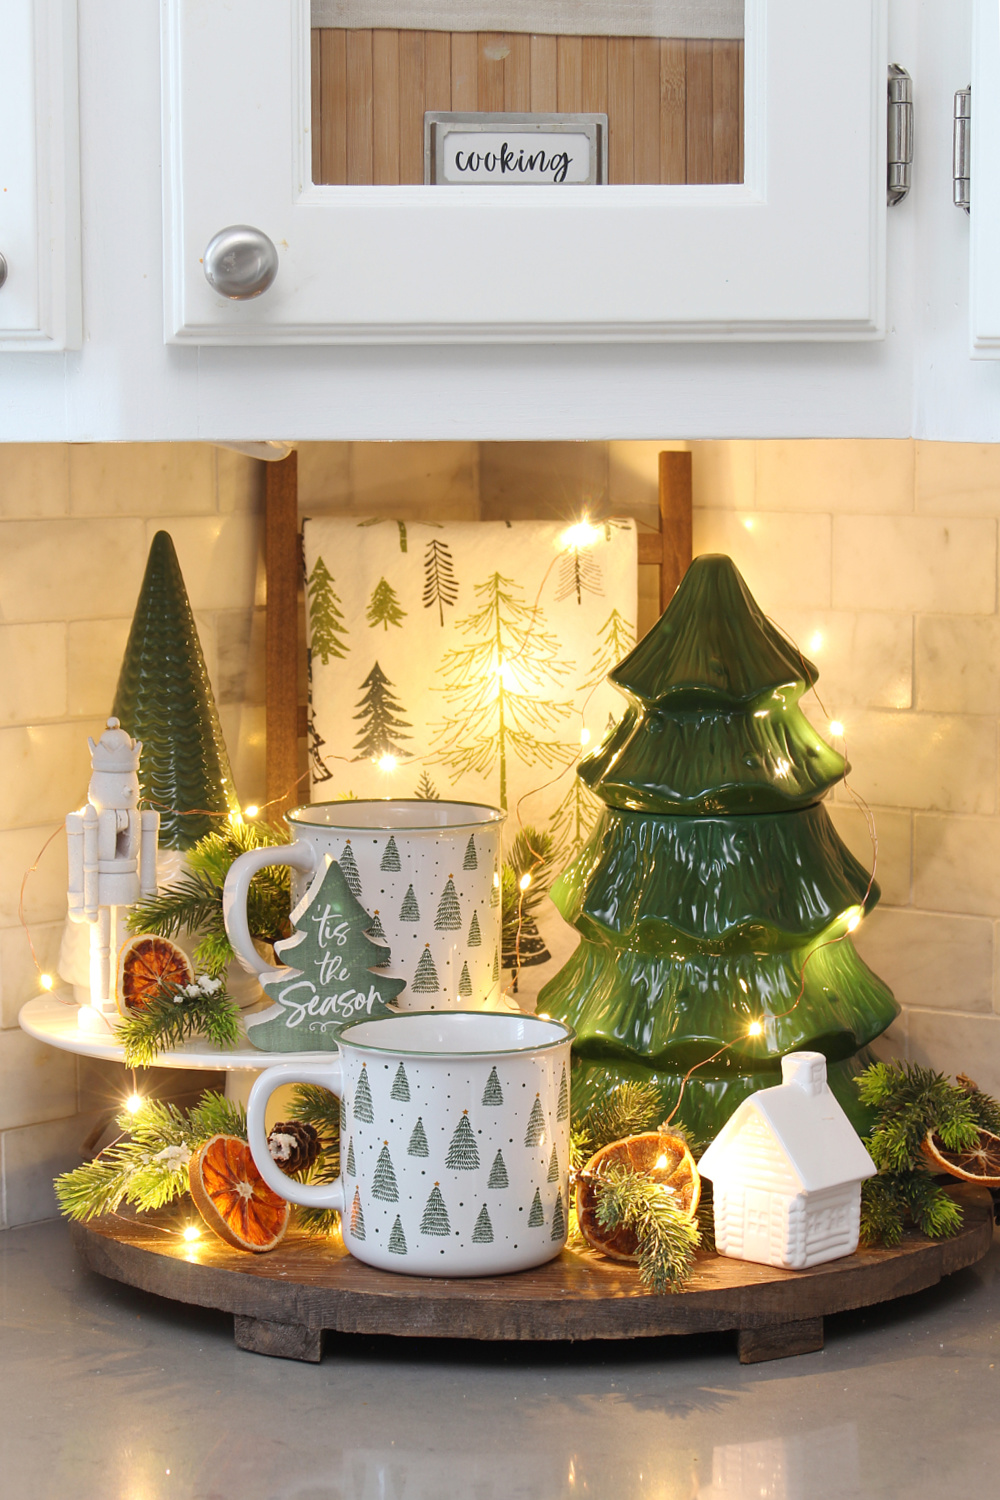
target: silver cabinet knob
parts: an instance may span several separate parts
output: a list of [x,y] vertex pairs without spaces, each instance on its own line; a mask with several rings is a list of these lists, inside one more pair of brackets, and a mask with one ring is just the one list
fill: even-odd
[[222,295],[233,300],[247,300],[260,295],[272,285],[278,270],[278,256],[274,244],[263,232],[251,226],[235,225],[220,230],[209,242],[203,257],[204,271],[209,284]]
[[0,252],[0,287],[1,289],[7,279],[8,271],[8,266],[5,258]]

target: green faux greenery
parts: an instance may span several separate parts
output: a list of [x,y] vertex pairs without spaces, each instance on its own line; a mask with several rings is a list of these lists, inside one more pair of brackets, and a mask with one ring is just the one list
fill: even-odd
[[656,1129],[661,1112],[657,1085],[624,1081],[612,1092],[585,1111],[575,1111],[570,1134],[570,1165],[575,1172],[581,1170],[595,1153],[604,1147],[629,1136]]
[[189,1190],[188,1165],[191,1154],[215,1134],[227,1134],[246,1139],[245,1110],[215,1091],[207,1091],[195,1107],[185,1112],[173,1103],[147,1099],[134,1115],[123,1108],[114,1121],[122,1135],[91,1161],[55,1178],[55,1192],[62,1212],[71,1219],[86,1221],[117,1210],[124,1203],[146,1213],[183,1197]]
[[622,1228],[633,1232],[637,1239],[637,1261],[641,1280],[655,1292],[664,1293],[681,1289],[690,1276],[696,1250],[700,1242],[698,1223],[689,1217],[675,1194],[645,1175],[615,1164],[609,1164],[595,1180],[596,1216],[600,1225],[609,1232]]
[[[199,840],[188,853],[188,870],[178,881],[132,907],[128,921],[130,931],[173,938],[183,933],[201,934],[194,955],[196,964],[214,978],[222,975],[235,955],[226,933],[223,915],[223,889],[229,869],[238,855],[253,849],[289,843],[287,830],[267,822],[235,816]],[[259,871],[251,881],[247,901],[247,918],[251,935],[269,943],[290,935],[290,873],[286,866],[272,866]]]
[[[161,1053],[195,1036],[203,1036],[223,1050],[235,1048],[240,1038],[239,1009],[229,998],[220,978],[207,979],[217,989],[203,988],[196,983],[188,987],[166,983],[140,1008],[134,1009],[115,1029],[116,1039],[123,1044],[125,1065],[129,1067],[149,1067]],[[197,990],[197,994],[189,994],[187,990]]]
[[949,1151],[959,1152],[975,1146],[980,1128],[1000,1135],[1000,1104],[965,1078],[953,1084],[943,1074],[911,1063],[877,1063],[871,1066],[856,1080],[862,1101],[876,1111],[876,1123],[865,1143],[879,1173],[862,1184],[861,1241],[865,1244],[896,1245],[909,1222],[930,1238],[948,1237],[961,1229],[962,1209],[935,1179],[920,1145],[931,1130]]
[[[312,1184],[328,1184],[334,1182],[340,1172],[339,1132],[340,1126],[340,1103],[336,1096],[319,1086],[302,1084],[296,1086],[287,1111],[288,1118],[311,1124],[319,1134],[321,1142],[321,1154],[312,1167],[301,1179]],[[296,1211],[298,1225],[311,1234],[326,1235],[336,1229],[339,1223],[338,1211],[299,1206]]]

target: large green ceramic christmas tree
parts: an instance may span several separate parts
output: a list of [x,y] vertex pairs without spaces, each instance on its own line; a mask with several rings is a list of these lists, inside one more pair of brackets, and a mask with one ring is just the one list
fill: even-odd
[[142,796],[150,806],[160,811],[160,848],[186,850],[218,826],[220,817],[240,811],[228,756],[199,639],[173,542],[168,532],[159,531],[153,539],[116,690],[113,711],[124,729],[143,743],[139,772]]
[[763,616],[731,560],[723,555],[696,558],[659,623],[609,675],[629,701],[624,716],[602,745],[579,765],[579,776],[606,806],[589,842],[553,886],[552,899],[583,937],[571,960],[540,993],[539,1009],[575,1027],[574,1106],[585,1105],[626,1077],[658,1083],[665,1115],[678,1103],[683,1075],[696,1063],[676,1116],[700,1140],[712,1138],[747,1094],[781,1081],[780,1058],[792,1050],[812,1049],[827,1055],[831,1088],[857,1124],[863,1121],[852,1079],[868,1060],[864,1048],[891,1023],[898,1009],[888,989],[859,959],[848,934],[879,899],[879,889],[837,836],[821,799],[849,768],[810,726],[798,703],[818,672]]

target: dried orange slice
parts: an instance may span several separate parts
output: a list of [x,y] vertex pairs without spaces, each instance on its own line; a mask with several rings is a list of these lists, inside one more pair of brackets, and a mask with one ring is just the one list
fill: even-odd
[[1000,1187],[1000,1138],[981,1128],[977,1144],[969,1150],[958,1152],[949,1151],[938,1136],[929,1130],[922,1145],[922,1151],[935,1171],[948,1173],[962,1180],[993,1188]]
[[595,1179],[610,1166],[620,1166],[648,1176],[677,1194],[690,1217],[696,1216],[700,1194],[700,1179],[692,1154],[683,1138],[668,1131],[656,1131],[631,1136],[600,1149],[588,1162],[577,1182],[576,1203],[579,1228],[588,1245],[614,1259],[628,1261],[636,1259],[637,1241],[634,1232],[624,1228],[608,1232],[597,1220]]
[[290,1204],[273,1192],[260,1176],[247,1144],[236,1136],[216,1135],[208,1140],[192,1157],[189,1166],[189,1179],[192,1198],[207,1224],[226,1242],[238,1249],[258,1253],[272,1250],[284,1236],[290,1216]]
[[132,1011],[145,1007],[164,983],[187,985],[194,981],[195,975],[189,958],[177,944],[164,937],[141,934],[129,939],[123,946],[119,954],[116,998],[119,1011],[126,1016]]

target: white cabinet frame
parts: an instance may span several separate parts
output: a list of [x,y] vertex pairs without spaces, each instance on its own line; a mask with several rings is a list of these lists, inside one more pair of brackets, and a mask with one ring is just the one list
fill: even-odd
[[[330,187],[311,184],[309,0],[162,0],[165,271],[165,336],[169,342],[247,344],[874,339],[884,334],[886,53],[884,0],[841,0],[836,8],[787,0],[746,0],[745,183],[725,186],[495,187]],[[251,303],[229,303],[209,289],[200,258],[217,230],[240,222],[262,229],[279,248],[281,267],[272,289]]]
[[77,32],[77,0],[7,0],[3,7],[4,35],[0,55],[0,248],[7,263],[7,280],[0,290],[0,351],[59,351],[81,347],[81,297]]
[[974,358],[1000,359],[1000,86],[1000,6],[996,0],[976,0],[974,11],[971,82],[972,92],[970,200],[971,234],[970,269],[971,342]]

